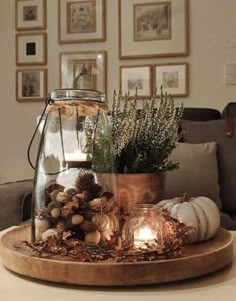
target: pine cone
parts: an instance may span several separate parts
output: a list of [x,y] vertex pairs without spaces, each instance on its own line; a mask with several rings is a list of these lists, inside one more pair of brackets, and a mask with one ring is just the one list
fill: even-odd
[[101,187],[99,184],[94,183],[94,184],[89,187],[89,192],[92,196],[92,199],[100,197],[103,191],[102,185]]
[[86,172],[86,173],[79,175],[75,182],[75,186],[80,194],[81,192],[85,191],[89,191],[90,190],[90,186],[94,184],[95,182],[94,174],[90,172]]

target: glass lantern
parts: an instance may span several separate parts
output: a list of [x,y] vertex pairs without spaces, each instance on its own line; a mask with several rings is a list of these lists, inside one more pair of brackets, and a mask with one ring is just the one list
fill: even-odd
[[42,130],[35,171],[32,216],[32,241],[39,240],[45,240],[50,236],[68,234],[68,237],[76,238],[92,245],[97,245],[111,238],[114,233],[119,230],[119,205],[117,200],[116,183],[113,160],[112,144],[107,117],[107,108],[104,95],[98,91],[86,90],[59,89],[50,93],[46,104],[44,125]]
[[137,204],[132,210],[130,215],[124,224],[122,232],[122,239],[127,243],[129,247],[142,248],[147,248],[147,245],[155,245],[161,248],[163,246],[164,232],[164,219],[160,213],[158,213],[157,209],[154,205],[150,204]]

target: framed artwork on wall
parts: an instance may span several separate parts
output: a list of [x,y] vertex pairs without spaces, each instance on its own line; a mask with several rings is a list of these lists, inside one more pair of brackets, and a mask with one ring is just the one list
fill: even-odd
[[189,67],[188,63],[172,63],[168,64],[159,64],[154,66],[154,92],[155,90],[159,91],[162,86],[164,92],[167,92],[173,96],[188,96],[189,90],[188,85],[189,87],[189,80],[188,75],[189,71]]
[[15,0],[15,26],[17,31],[26,30],[46,29],[46,0]]
[[134,96],[137,91],[137,97],[140,98],[150,97],[152,94],[152,66],[150,65],[133,65],[129,66],[120,66],[120,88],[123,94],[129,93],[130,96]]
[[23,102],[32,101],[45,101],[47,94],[47,70],[45,69],[20,69],[16,70],[16,97],[17,101]]
[[188,0],[134,0],[119,0],[119,55],[121,59],[134,58],[178,56],[188,56]]
[[59,23],[59,43],[84,43],[93,42],[104,41],[106,37],[106,28],[105,24],[106,16],[106,9],[105,0],[58,0],[59,12],[58,17],[59,15],[58,25]]
[[47,63],[46,46],[46,33],[23,33],[25,34],[19,33],[21,34],[16,34],[16,64],[20,66],[39,65],[44,65]]
[[88,89],[97,90],[104,93],[106,92],[106,51],[99,51],[95,52],[89,51],[87,52],[68,52],[60,53],[60,88]]

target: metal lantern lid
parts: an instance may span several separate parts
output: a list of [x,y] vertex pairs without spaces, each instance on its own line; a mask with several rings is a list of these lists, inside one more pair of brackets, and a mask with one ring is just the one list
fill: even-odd
[[105,103],[105,94],[95,90],[75,89],[57,89],[49,93],[49,99],[54,102],[55,101],[77,101],[75,100],[83,101],[103,103]]

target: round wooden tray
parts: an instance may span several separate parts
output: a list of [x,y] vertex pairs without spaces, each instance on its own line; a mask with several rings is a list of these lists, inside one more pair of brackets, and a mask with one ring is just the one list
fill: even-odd
[[55,282],[84,285],[107,286],[117,286],[140,285],[161,283],[175,281],[195,277],[216,271],[231,263],[234,255],[234,245],[231,233],[221,228],[213,239],[205,242],[189,245],[184,247],[183,254],[180,258],[148,262],[130,263],[82,263],[69,260],[68,261],[64,258],[49,259],[34,257],[21,249],[17,249],[13,246],[23,240],[29,240],[30,234],[30,225],[11,229],[2,236],[0,242],[0,253],[3,265],[9,269],[19,274],[43,280]]

